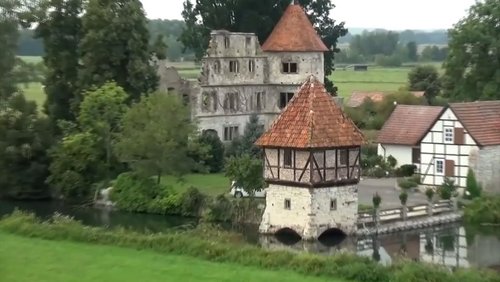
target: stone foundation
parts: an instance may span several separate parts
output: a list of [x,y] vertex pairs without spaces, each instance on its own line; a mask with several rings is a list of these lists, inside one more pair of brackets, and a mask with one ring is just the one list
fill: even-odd
[[[321,234],[330,229],[338,229],[347,234],[354,234],[357,229],[357,220],[358,198],[357,189],[356,185],[352,186],[333,187],[325,188],[304,188],[276,185],[270,185],[266,190],[266,205],[259,231],[264,234],[273,234],[283,229],[287,228],[293,230],[305,240],[313,240],[318,238]],[[289,200],[290,205],[288,209],[284,204]]]

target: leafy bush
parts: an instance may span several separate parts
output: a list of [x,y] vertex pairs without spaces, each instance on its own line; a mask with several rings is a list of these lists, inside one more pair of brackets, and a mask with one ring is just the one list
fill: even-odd
[[473,170],[469,169],[468,172],[466,182],[466,193],[465,198],[469,199],[473,199],[481,196],[481,193],[482,189],[480,185],[477,181],[474,173]]
[[489,196],[487,197],[480,197],[475,199],[469,204],[465,208],[464,213],[464,217],[467,222],[474,224],[486,223],[499,224],[500,222],[500,196]]
[[410,164],[406,164],[401,166],[395,171],[397,177],[409,177],[414,175],[417,168],[416,165]]
[[400,193],[399,198],[402,205],[406,205],[408,198],[408,193],[404,191]]
[[454,182],[454,180],[446,177],[444,180],[443,184],[438,187],[438,193],[443,200],[447,200],[451,199],[452,195],[453,197],[457,188]]
[[432,188],[427,188],[425,192],[425,194],[427,198],[428,201],[432,201],[433,197],[435,193],[434,189]]
[[156,183],[153,179],[140,176],[134,173],[129,172],[119,175],[114,184],[111,194],[111,199],[119,209],[134,212],[145,212],[161,214],[169,214],[189,216],[199,216],[204,203],[204,195],[197,189],[192,187],[183,193],[176,193],[167,187]]
[[162,194],[161,187],[150,178],[142,177],[130,172],[127,173],[124,173],[118,176],[116,180],[110,195],[112,201],[115,202],[119,209],[127,211],[144,212],[148,211],[149,205],[157,198]]
[[209,204],[208,206],[208,210],[206,215],[206,219],[210,221],[220,221],[225,222],[231,220],[232,216],[232,205],[230,201],[223,195],[219,195],[213,199]]
[[397,165],[397,160],[391,155],[390,154],[387,158],[387,162],[390,167],[393,168]]
[[411,178],[405,178],[398,181],[398,183],[399,187],[404,190],[408,190],[414,188],[416,188],[418,185],[418,183],[414,182],[415,181]]
[[198,189],[194,187],[190,187],[187,191],[181,194],[180,201],[180,209],[181,215],[186,216],[200,216],[201,210],[204,205],[205,197]]
[[382,200],[378,193],[375,193],[372,199],[372,202],[375,209],[377,209],[380,205]]

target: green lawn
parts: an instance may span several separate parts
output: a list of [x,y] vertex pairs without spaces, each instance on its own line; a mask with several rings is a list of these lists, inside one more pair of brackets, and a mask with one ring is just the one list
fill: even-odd
[[198,188],[202,193],[213,196],[219,195],[224,193],[228,193],[230,189],[230,183],[229,179],[222,174],[190,174],[183,176],[181,180],[180,180],[175,177],[171,176],[166,176],[162,177],[162,183],[168,185],[172,186],[175,191],[181,192],[187,189],[192,186]]
[[34,83],[28,83],[27,85],[21,84],[23,85],[19,85],[20,88],[23,92],[27,100],[35,101],[40,108],[42,107],[45,102],[46,97],[42,88],[42,84],[37,82],[32,82]]
[[402,67],[400,68],[391,68],[369,67],[367,71],[355,71],[351,69],[345,70],[340,68],[333,72],[330,78],[339,89],[340,96],[345,97],[349,97],[353,92],[360,91],[366,91],[373,92],[371,91],[393,92],[398,90],[399,88],[404,87],[407,81],[407,76],[411,68]]
[[145,281],[149,282],[160,281],[212,281],[216,282],[223,281],[284,281],[288,282],[301,281],[334,281],[336,280],[304,276],[286,271],[269,271],[256,268],[224,263],[214,263],[184,256],[158,254],[150,251],[141,251],[125,248],[58,241],[49,241],[0,233],[0,281],[11,282],[29,282],[33,281],[42,282],[87,282],[105,281],[110,282]]
[[40,56],[17,56],[20,58],[24,61],[28,63],[37,63],[42,61],[44,59]]

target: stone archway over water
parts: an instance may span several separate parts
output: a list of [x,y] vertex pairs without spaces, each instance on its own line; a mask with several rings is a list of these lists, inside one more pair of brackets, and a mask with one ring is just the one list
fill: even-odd
[[282,228],[275,232],[274,236],[282,243],[286,245],[294,245],[303,239],[302,238],[295,230],[294,230],[290,228]]
[[344,241],[347,237],[347,234],[343,231],[337,228],[330,228],[321,233],[318,239],[323,245],[328,246],[334,246],[338,245]]

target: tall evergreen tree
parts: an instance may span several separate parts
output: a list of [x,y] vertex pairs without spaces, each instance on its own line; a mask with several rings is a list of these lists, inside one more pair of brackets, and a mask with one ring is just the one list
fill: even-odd
[[82,67],[79,75],[81,90],[87,89],[93,86],[99,87],[107,81],[113,80],[127,92],[132,100],[138,100],[141,95],[152,91],[157,87],[158,79],[155,68],[151,60],[149,44],[149,33],[147,27],[148,22],[140,0],[89,0],[83,19],[83,37],[80,44],[80,52]]
[[0,99],[4,99],[13,94],[16,90],[16,86],[14,82],[13,72],[16,61],[16,57],[15,52],[17,47],[17,43],[19,35],[18,26],[18,19],[15,10],[18,7],[14,1],[1,1],[0,4],[0,75]]
[[81,31],[82,26],[80,13],[82,13],[84,0],[48,0],[46,8],[47,8],[36,29],[36,37],[43,40],[45,53],[44,60],[47,70],[44,84],[47,97],[45,110],[55,127],[58,120],[74,120],[78,110],[71,107],[76,107],[75,101],[78,91],[77,83],[78,79],[78,68],[79,64],[78,49],[82,34]]
[[47,151],[52,143],[52,137],[48,121],[45,117],[39,116],[36,103],[27,101],[22,94],[15,94],[8,98],[4,103],[0,104],[0,196],[7,196],[15,198],[20,198],[45,197],[50,195],[48,188],[45,184],[45,179],[48,175],[48,160]]
[[[224,29],[235,32],[255,32],[262,44],[266,40],[290,3],[290,0],[238,0],[234,1],[218,0],[197,0],[195,5],[191,0],[185,0],[182,14],[186,24],[186,28],[180,39],[186,48],[194,50],[198,60],[203,56],[208,45],[210,30]],[[337,47],[338,38],[347,34],[347,30],[342,22],[338,24],[330,16],[330,11],[335,7],[330,0],[301,0],[300,2],[324,43],[331,50],[325,53],[325,84],[330,92],[336,92],[332,82],[327,79],[334,69],[334,54],[340,51]]]

